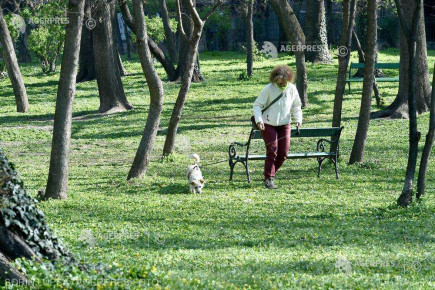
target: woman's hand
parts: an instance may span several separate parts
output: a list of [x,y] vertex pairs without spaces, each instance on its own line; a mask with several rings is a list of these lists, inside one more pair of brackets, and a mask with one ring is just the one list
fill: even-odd
[[261,131],[265,130],[265,126],[263,122],[261,121],[257,123],[257,127],[261,130],[263,130]]

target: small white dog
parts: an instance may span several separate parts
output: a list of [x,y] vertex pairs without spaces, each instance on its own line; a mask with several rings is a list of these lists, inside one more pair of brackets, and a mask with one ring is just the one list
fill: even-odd
[[187,178],[189,182],[190,190],[193,193],[197,193],[201,194],[202,193],[202,189],[204,185],[204,179],[202,175],[202,173],[199,167],[200,158],[198,154],[193,154],[188,157],[195,159],[194,160],[195,164],[194,165],[190,165],[187,170]]

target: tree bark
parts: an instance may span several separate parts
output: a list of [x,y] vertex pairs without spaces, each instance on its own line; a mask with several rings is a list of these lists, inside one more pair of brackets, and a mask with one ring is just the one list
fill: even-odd
[[[401,28],[407,40],[408,48],[408,65],[408,74],[410,77],[408,89],[409,131],[409,143],[408,162],[406,170],[405,180],[402,192],[397,201],[399,206],[407,206],[412,202],[413,186],[418,154],[418,142],[420,138],[420,134],[417,129],[417,114],[416,93],[417,85],[416,81],[417,65],[417,45],[418,39],[417,35],[422,16],[422,0],[416,0],[411,25],[408,25],[402,9],[402,5],[401,0],[395,0],[399,16],[399,20]],[[409,12],[407,5],[406,7]]]
[[97,24],[93,31],[93,45],[95,65],[100,102],[99,112],[104,113],[112,113],[129,110],[133,109],[126,97],[120,75],[119,64],[119,56],[114,41],[113,27],[115,14],[115,2],[108,2],[104,0],[98,0],[98,6],[96,9],[96,14]]
[[343,22],[340,40],[340,49],[342,49],[342,52],[339,51],[339,66],[335,94],[332,127],[340,127],[341,125],[342,110],[343,98],[345,90],[346,82],[345,83],[346,77],[347,69],[349,61],[351,49],[351,44],[352,32],[354,25],[355,14],[356,8],[357,0],[343,0],[342,4],[343,10]]
[[[278,18],[280,25],[284,31],[286,36],[291,42],[293,45],[304,46],[306,42],[305,41],[305,36],[296,16],[293,10],[289,4],[286,0],[271,0],[270,2]],[[308,83],[307,76],[305,60],[305,54],[303,50],[299,49],[295,53],[296,62],[297,70],[297,75],[296,86],[298,90],[302,103],[302,107],[306,107],[308,104],[308,100],[307,87]]]
[[39,262],[43,262],[41,260],[26,243],[23,239],[14,233],[9,230],[2,222],[0,225],[0,252],[9,258],[14,260],[15,259],[23,257],[27,259],[34,259]]
[[326,0],[326,18],[327,24],[326,26],[327,30],[327,34],[328,44],[335,44],[335,41],[333,35],[333,10],[332,12],[333,1],[331,0]]
[[69,168],[69,159],[71,132],[72,109],[76,85],[76,78],[80,48],[80,44],[84,14],[84,6],[85,0],[70,0],[68,3],[68,12],[69,22],[66,27],[65,48],[63,55],[55,111],[53,133],[49,173],[44,199],[67,199],[67,188]]
[[254,25],[253,19],[254,15],[254,0],[248,0],[248,4],[247,2],[248,7],[246,21],[246,46],[247,50],[246,55],[246,72],[249,78],[250,77],[251,77],[253,73],[254,61]]
[[[411,77],[409,74],[409,55],[410,53],[406,38],[406,37],[401,29],[399,33],[400,48],[399,91],[394,101],[386,109],[372,113],[372,118],[409,118],[408,101],[409,97],[408,95]],[[426,39],[424,17],[420,17],[416,34],[416,86],[415,91],[417,115],[428,111],[430,99],[431,91],[428,68],[427,55]],[[407,24],[409,27],[411,25],[413,14],[409,11],[413,11],[416,5],[414,0],[402,0],[403,6],[406,10],[404,17]],[[419,9],[423,10],[423,6]]]
[[[191,1],[194,8],[196,5],[196,0],[181,0],[180,3],[182,15],[182,24],[185,32],[189,37],[193,32],[193,20],[189,17],[190,13],[189,9],[187,7],[186,1]],[[182,81],[184,74],[185,70],[189,70],[190,66],[189,59],[188,57],[180,57],[179,60],[178,65],[176,70],[177,74],[174,81]],[[179,46],[179,56],[184,56],[189,54],[191,49],[190,45],[190,41],[185,38],[180,37]],[[199,68],[199,58],[194,57],[194,69],[192,75],[192,82],[201,82],[204,80],[202,76],[197,68]],[[195,53],[198,54],[198,52]]]
[[13,266],[7,257],[0,252],[0,280],[11,284],[17,284],[21,286],[30,285],[30,284],[29,280],[14,267]]
[[31,54],[29,48],[28,41],[28,37],[25,31],[22,35],[21,33],[20,35],[17,42],[18,60],[21,63],[31,63],[32,61]]
[[190,16],[193,23],[192,31],[188,34],[184,29],[183,21],[185,20],[182,15],[180,2],[181,0],[177,0],[179,27],[180,34],[184,41],[184,43],[189,45],[188,53],[186,55],[185,68],[182,75],[181,86],[170,120],[167,133],[163,151],[164,156],[171,154],[173,151],[179,122],[181,118],[182,112],[191,84],[194,71],[195,61],[197,56],[199,43],[202,33],[204,25],[210,15],[222,4],[222,0],[219,0],[211,9],[203,21],[196,10],[194,1],[188,0],[185,1],[186,9]]
[[[80,58],[79,56],[80,61],[79,72],[76,79],[77,83],[82,82],[90,81],[96,79],[95,65],[93,45],[93,35],[91,30],[83,23],[82,30],[81,42],[80,53]],[[91,7],[86,2],[85,9],[85,13],[88,19],[91,18]]]
[[253,74],[253,61],[254,55],[253,57],[254,39],[254,28],[253,19],[254,1],[252,0],[248,0],[247,6],[248,5],[246,21],[246,31],[247,53],[247,74],[250,78]]
[[164,28],[166,42],[168,50],[169,55],[172,62],[173,63],[177,63],[178,61],[176,46],[175,36],[170,24],[170,20],[168,10],[166,4],[166,0],[160,0],[160,11]]
[[[164,69],[168,77],[172,81],[177,78],[177,72],[175,68],[173,63],[167,58],[163,52],[153,40],[148,36],[148,43],[150,51],[155,58],[160,62]],[[135,23],[134,18],[131,14],[127,4],[127,0],[118,0],[121,12],[123,16],[124,21],[132,32],[136,33]]]
[[151,156],[157,133],[163,105],[163,88],[162,83],[153,65],[152,58],[148,45],[145,17],[141,0],[133,0],[133,8],[135,15],[135,20],[137,31],[137,45],[142,67],[148,86],[150,93],[150,106],[147,121],[142,138],[133,163],[127,178],[127,180],[143,176],[146,172],[147,167],[150,161]]
[[435,64],[434,66],[434,72],[432,84],[432,91],[430,105],[430,113],[429,130],[426,136],[425,146],[424,147],[420,163],[417,187],[417,198],[420,198],[425,193],[426,183],[426,177],[430,154],[435,140]]
[[22,112],[24,113],[28,111],[29,107],[28,99],[26,89],[24,83],[17,60],[14,48],[8,27],[3,16],[2,8],[0,11],[0,42],[3,48],[4,54],[4,59],[7,69],[10,80],[11,81],[15,97],[17,109],[17,112]]
[[[359,61],[360,62],[365,63],[365,55],[364,51],[361,46],[359,39],[354,29],[352,32],[353,41],[354,41],[358,51]],[[373,84],[373,90],[375,95],[376,103],[378,107],[381,105],[381,100],[378,87],[376,81],[376,79],[374,79]],[[374,74],[376,77],[376,68]],[[376,60],[376,53],[375,55],[375,62]]]
[[328,48],[328,43],[326,26],[325,7],[324,0],[307,0],[305,19],[305,31],[307,48],[306,53],[306,61],[314,63],[324,63],[328,64],[332,62],[332,58]]
[[360,110],[357,129],[349,163],[352,164],[363,161],[363,156],[369,127],[372,95],[372,91],[375,79],[374,72],[376,56],[377,36],[377,0],[368,0],[367,42],[367,52],[365,56],[364,69],[364,79]]

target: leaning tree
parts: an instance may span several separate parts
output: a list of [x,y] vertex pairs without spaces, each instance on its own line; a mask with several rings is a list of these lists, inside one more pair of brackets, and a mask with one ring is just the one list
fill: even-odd
[[2,9],[2,1],[0,1],[0,44],[2,45],[3,51],[4,60],[14,93],[17,107],[17,112],[28,112],[29,106],[26,89],[24,83],[17,60],[12,40],[10,34],[9,30],[5,21]]
[[70,0],[68,6],[68,16],[69,22],[66,27],[66,32],[64,50],[58,87],[54,120],[52,145],[48,181],[44,198],[67,199],[67,188],[69,168],[69,158],[71,134],[72,114],[72,110],[76,85],[76,79],[80,47],[80,43],[84,13],[84,6],[85,0]]
[[[300,47],[305,46],[306,42],[304,33],[294,12],[287,0],[269,0],[274,10],[277,15],[280,25],[284,31],[287,38],[294,45]],[[298,90],[299,94],[301,98],[302,106],[305,107],[308,105],[308,99],[307,88],[308,84],[305,60],[305,54],[303,50],[297,49],[295,52],[297,72],[296,86]]]
[[417,187],[417,198],[419,198],[425,193],[426,183],[426,177],[429,160],[430,154],[432,150],[435,139],[435,64],[434,66],[434,71],[432,85],[432,91],[430,105],[430,113],[429,130],[427,134],[424,148],[422,154],[419,171]]
[[148,38],[142,0],[133,0],[133,4],[136,32],[137,46],[142,68],[147,82],[150,93],[150,103],[147,122],[144,131],[142,138],[133,163],[127,178],[127,180],[143,176],[150,161],[154,143],[157,133],[163,105],[163,88],[162,83],[154,67],[151,54],[148,45]]
[[376,58],[377,36],[377,0],[368,0],[367,35],[367,50],[365,55],[364,70],[364,75],[363,90],[361,99],[361,103],[357,129],[352,149],[349,163],[353,164],[356,162],[362,162],[363,160],[364,151],[369,127],[372,95],[373,85],[375,80],[374,75],[374,71]]
[[354,23],[357,0],[343,0],[342,4],[343,16],[343,21],[340,39],[339,42],[340,45],[338,55],[338,59],[339,63],[337,79],[334,102],[332,127],[340,127],[341,125],[342,111],[343,99],[345,91],[346,82],[346,77],[347,69],[350,57],[352,33],[354,27]]
[[407,206],[412,202],[414,182],[418,153],[418,144],[420,137],[420,132],[418,132],[417,121],[417,72],[418,40],[418,33],[421,20],[423,17],[423,0],[414,0],[415,2],[413,6],[414,9],[411,23],[407,23],[405,13],[402,5],[405,0],[395,0],[401,28],[407,41],[408,63],[408,70],[407,75],[410,77],[407,96],[409,123],[409,143],[408,162],[406,170],[404,185],[400,196],[397,201],[398,205],[403,206]]
[[[177,99],[173,109],[168,128],[163,151],[164,156],[171,154],[174,150],[175,140],[179,123],[181,118],[182,112],[190,87],[195,68],[195,64],[197,60],[199,42],[202,34],[204,25],[207,20],[218,7],[222,5],[223,0],[218,0],[202,20],[195,6],[194,1],[190,0],[184,0],[184,6],[188,14],[182,12],[181,0],[177,0],[177,5],[179,26],[184,45],[188,45],[188,49],[187,54],[183,54],[186,58],[183,60],[185,68],[184,67],[181,83],[181,87]],[[185,26],[184,25],[185,17],[186,17],[194,23],[188,26],[191,30],[184,30]]]

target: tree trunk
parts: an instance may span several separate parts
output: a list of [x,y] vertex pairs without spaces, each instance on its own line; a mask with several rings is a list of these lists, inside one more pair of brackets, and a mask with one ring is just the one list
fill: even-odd
[[126,97],[120,75],[119,66],[119,57],[115,46],[113,28],[115,13],[115,2],[108,2],[104,0],[98,0],[98,6],[96,9],[96,19],[100,19],[93,31],[93,45],[95,65],[100,101],[100,106],[99,111],[102,113],[112,113],[129,110],[134,108],[129,103]]
[[176,47],[175,36],[170,24],[170,20],[167,7],[166,4],[166,0],[160,0],[160,11],[164,28],[166,42],[170,58],[172,62],[173,63],[177,63],[178,59]]
[[[284,31],[286,36],[291,42],[294,45],[305,45],[305,36],[296,16],[293,10],[289,4],[286,0],[271,0],[270,2],[278,18],[280,25]],[[298,50],[295,52],[297,71],[297,75],[296,86],[298,90],[302,103],[302,107],[306,107],[308,104],[307,83],[308,84],[305,60],[305,54],[303,50]]]
[[[408,48],[408,65],[408,74],[410,77],[408,89],[409,131],[409,144],[408,161],[405,178],[404,186],[401,194],[397,201],[399,206],[407,206],[412,202],[413,186],[418,154],[418,142],[420,138],[420,134],[417,129],[417,114],[416,93],[417,85],[416,81],[417,67],[417,51],[418,35],[417,35],[422,16],[422,0],[417,0],[414,6],[414,12],[410,25],[406,23],[406,18],[403,13],[401,5],[401,0],[395,0],[398,11],[400,24],[407,40]],[[405,7],[410,15],[408,6]]]
[[194,1],[185,1],[185,11],[189,13],[190,17],[189,20],[192,19],[193,25],[192,30],[189,34],[184,28],[183,21],[186,19],[182,16],[180,0],[177,0],[178,11],[180,26],[180,35],[185,44],[189,44],[189,48],[188,52],[185,56],[186,60],[181,82],[181,86],[170,120],[167,133],[163,151],[164,156],[171,154],[173,151],[179,122],[181,118],[182,112],[191,84],[195,66],[195,61],[197,57],[199,43],[202,33],[204,25],[208,18],[224,1],[220,0],[215,3],[203,21],[201,19],[195,7]]
[[349,163],[352,164],[363,161],[363,156],[369,127],[371,106],[372,92],[375,78],[374,75],[374,70],[376,57],[377,35],[377,0],[368,0],[367,42],[367,52],[365,56],[364,69],[364,79],[360,110],[356,134],[352,149]]
[[128,73],[125,68],[123,64],[123,62],[120,54],[118,53],[117,52],[118,58],[118,67],[120,72],[120,76],[128,76]]
[[417,189],[417,198],[420,198],[425,193],[426,181],[426,176],[429,159],[435,139],[435,64],[434,66],[434,72],[432,84],[432,91],[430,105],[430,115],[429,130],[426,136],[426,140],[421,159],[418,178]]
[[[353,29],[352,33],[353,41],[354,41],[358,51],[359,61],[360,62],[365,63],[365,54],[363,50],[359,41],[359,39],[355,31],[355,29]],[[380,96],[378,88],[376,81],[376,79],[374,79],[373,82],[373,90],[375,95],[376,103],[378,107],[380,106],[382,102]],[[376,76],[376,68],[375,71],[374,75]],[[375,62],[376,60],[376,53],[375,55]]]
[[80,55],[80,59],[79,72],[76,79],[77,83],[89,81],[96,79],[95,65],[93,45],[93,33],[83,24],[82,31],[81,42]]
[[254,39],[254,30],[253,19],[254,1],[252,0],[248,0],[247,6],[248,5],[246,21],[246,31],[247,53],[247,74],[250,78],[253,74],[253,61],[254,55],[253,57]]
[[332,58],[328,48],[327,33],[326,26],[325,7],[324,0],[307,0],[305,19],[305,31],[307,48],[306,53],[306,60],[310,62],[317,63],[324,63],[328,64],[332,62]]
[[[343,0],[342,6],[343,8],[343,22],[340,40],[339,57],[339,65],[335,95],[334,103],[333,116],[332,127],[341,127],[342,108],[343,98],[345,90],[347,69],[349,61],[351,48],[351,42],[352,32],[354,25],[355,14],[356,8],[357,0]],[[342,50],[340,53],[340,49]]]
[[[373,113],[371,118],[382,118],[386,117],[393,118],[409,118],[408,109],[408,95],[411,77],[409,74],[409,56],[410,52],[408,46],[406,37],[401,29],[399,33],[400,46],[399,92],[392,104],[383,110]],[[428,111],[431,91],[429,80],[426,40],[424,17],[421,17],[418,23],[416,51],[416,87],[415,91],[417,115]],[[413,11],[415,6],[415,0],[402,0],[403,6],[406,10],[404,14],[405,20],[409,27],[411,23],[413,15],[410,11]]]
[[327,34],[328,44],[335,44],[333,25],[333,13],[332,9],[333,5],[333,1],[331,0],[326,0],[326,20],[327,24],[326,26],[327,30]]
[[146,172],[147,167],[150,161],[151,156],[157,133],[163,105],[163,88],[162,83],[153,65],[152,58],[148,45],[145,17],[141,0],[133,0],[133,8],[135,15],[135,20],[137,31],[137,45],[142,67],[148,86],[150,93],[150,106],[147,121],[142,138],[133,163],[127,178],[127,180],[143,176]]
[[[182,0],[180,1],[182,16],[182,22],[183,28],[186,34],[190,36],[193,30],[193,20],[189,17],[190,13],[185,2],[186,0]],[[177,81],[182,81],[184,74],[185,70],[189,70],[190,66],[188,57],[180,57],[176,71],[178,75],[172,80]],[[179,56],[185,56],[189,54],[191,49],[190,45],[190,41],[180,36]],[[194,58],[195,62],[194,64],[194,69],[192,75],[192,82],[201,82],[204,80],[202,76],[199,72],[195,67],[199,67],[199,59]],[[196,5],[196,0],[192,1],[194,8]],[[195,53],[198,54],[198,52]]]
[[0,42],[3,48],[4,54],[4,59],[7,69],[10,80],[11,81],[16,100],[17,112],[28,112],[29,106],[26,90],[24,83],[17,60],[14,48],[10,34],[6,23],[3,14],[2,9],[0,9]]
[[68,4],[68,12],[69,22],[66,27],[65,48],[62,58],[62,62],[57,96],[53,130],[53,136],[48,181],[44,198],[47,199],[51,198],[56,199],[67,199],[67,188],[69,168],[69,159],[71,132],[72,109],[76,85],[76,78],[80,48],[80,44],[84,14],[84,6],[85,0],[70,0]]
[[[148,36],[148,43],[150,51],[155,58],[159,61],[165,70],[167,75],[170,80],[175,80],[177,77],[177,72],[175,68],[173,63],[168,59],[166,57],[162,50],[158,47],[156,43]],[[121,12],[123,16],[124,21],[133,33],[136,33],[136,31],[134,19],[129,10],[126,0],[118,0]]]
[[32,61],[31,54],[29,48],[28,41],[28,37],[25,31],[22,35],[21,33],[20,35],[17,42],[18,60],[21,63],[31,63]]
[[13,266],[8,258],[0,252],[0,280],[5,282],[9,284],[17,284],[21,287],[26,285],[30,285],[30,284],[27,278],[22,274]]
[[124,33],[126,38],[127,50],[127,54],[128,60],[131,60],[131,52],[132,48],[131,41],[131,36],[128,27],[124,21]]

